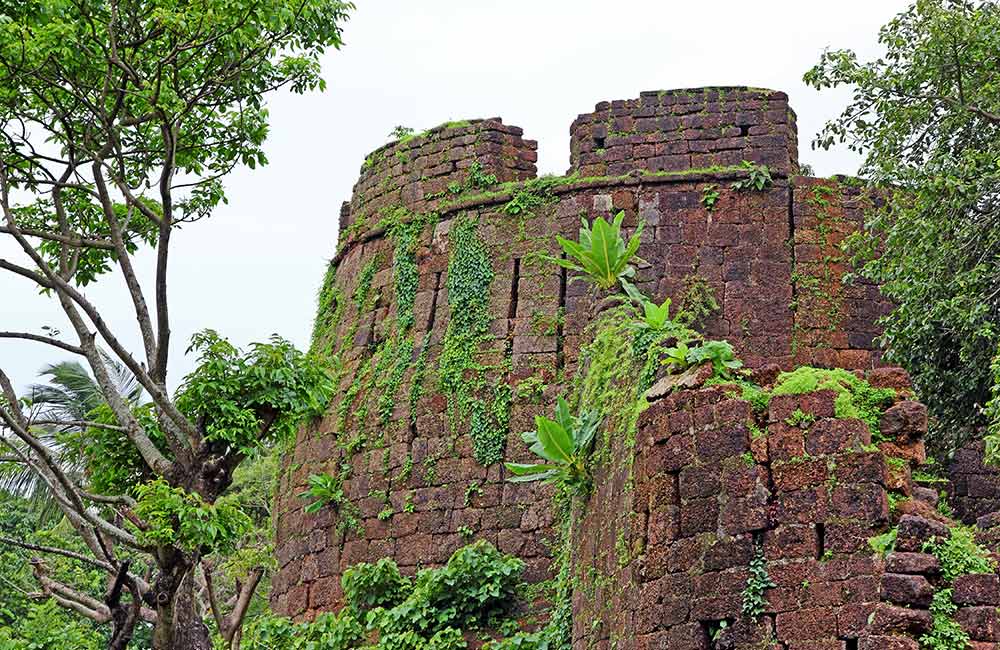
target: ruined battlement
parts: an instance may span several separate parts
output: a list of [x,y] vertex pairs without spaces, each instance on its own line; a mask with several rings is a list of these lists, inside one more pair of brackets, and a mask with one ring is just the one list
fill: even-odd
[[445,123],[421,133],[410,135],[383,145],[367,156],[363,164],[350,201],[341,212],[340,233],[350,233],[359,228],[355,224],[383,211],[401,206],[413,211],[420,211],[430,206],[434,197],[449,194],[449,186],[464,185],[474,164],[484,176],[493,175],[499,183],[527,180],[536,177],[537,142],[523,139],[523,131],[520,127],[504,125],[500,117]]
[[739,165],[744,160],[768,166],[776,175],[788,176],[798,172],[796,115],[788,105],[788,96],[783,92],[743,87],[718,87],[678,90],[641,92],[639,99],[598,102],[593,113],[580,115],[571,126],[571,158],[570,171],[585,176],[623,175],[637,170],[651,172],[678,171]]

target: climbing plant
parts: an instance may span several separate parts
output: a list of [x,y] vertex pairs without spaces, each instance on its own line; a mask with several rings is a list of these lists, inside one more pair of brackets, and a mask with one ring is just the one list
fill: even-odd
[[[478,234],[478,221],[470,217],[458,217],[452,225],[449,235],[451,249],[447,279],[449,319],[438,367],[439,387],[449,398],[450,417],[453,429],[467,420],[475,458],[483,465],[491,465],[501,460],[506,437],[512,391],[503,378],[507,367],[486,367],[480,360],[486,346],[495,341],[490,332],[489,294],[494,275],[488,250]],[[495,370],[492,382],[487,371]]]

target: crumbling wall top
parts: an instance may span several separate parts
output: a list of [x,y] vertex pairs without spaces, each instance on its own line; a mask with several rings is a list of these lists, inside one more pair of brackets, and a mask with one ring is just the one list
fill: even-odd
[[637,170],[656,172],[701,169],[739,165],[743,160],[768,165],[776,175],[790,176],[798,171],[796,116],[789,106],[787,94],[777,91],[744,87],[716,87],[706,88],[642,92],[637,99],[598,102],[593,113],[579,115],[571,127],[571,171],[584,176],[622,175]]

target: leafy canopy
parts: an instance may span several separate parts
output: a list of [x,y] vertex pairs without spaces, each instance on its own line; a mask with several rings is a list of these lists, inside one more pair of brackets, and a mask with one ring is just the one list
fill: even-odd
[[203,422],[207,440],[225,443],[247,455],[251,454],[263,444],[283,440],[294,434],[297,423],[307,417],[319,415],[325,410],[334,387],[327,368],[313,358],[299,351],[289,342],[277,336],[272,336],[269,343],[253,343],[249,352],[244,352],[210,329],[193,336],[189,351],[199,353],[199,366],[185,378],[176,398],[177,407],[192,420]]
[[825,126],[813,145],[828,148],[839,141],[866,155],[860,173],[882,188],[867,219],[867,230],[848,241],[863,276],[879,283],[897,307],[884,321],[888,359],[905,367],[940,426],[934,427],[928,440],[938,452],[950,452],[983,420],[982,411],[991,390],[990,362],[1000,338],[996,324],[1000,321],[1000,68],[996,64],[996,52],[1000,50],[1000,5],[980,0],[918,0],[883,27],[878,38],[886,53],[873,61],[862,61],[850,50],[829,51],[805,76],[806,82],[819,89],[842,86],[853,87],[853,99],[840,116]]
[[141,543],[157,546],[177,546],[188,551],[204,550],[208,553],[233,551],[242,536],[251,530],[253,524],[251,519],[230,496],[222,496],[213,503],[208,503],[197,494],[189,493],[180,488],[172,488],[161,478],[139,487],[135,514],[146,522],[148,529],[141,531],[138,538]]
[[[341,28],[353,4],[328,0],[167,0],[108,2],[101,0],[35,0],[7,2],[0,18],[0,120],[11,125],[10,135],[32,124],[45,125],[52,146],[77,153],[80,164],[88,164],[103,147],[105,156],[116,155],[120,178],[134,188],[147,179],[159,177],[165,154],[172,157],[178,173],[192,177],[191,193],[175,205],[177,218],[203,217],[225,197],[220,178],[239,163],[252,167],[268,162],[262,147],[268,131],[264,94],[283,85],[297,93],[324,88],[319,61],[326,48],[341,46]],[[108,233],[108,223],[89,183],[66,191],[62,200],[73,224],[82,232],[97,236]],[[79,275],[77,281],[88,281],[114,261],[112,250],[89,250],[81,263],[90,270]],[[36,161],[22,160],[21,173],[11,176],[16,186],[45,191]],[[50,199],[27,206],[23,217],[49,229],[57,229]],[[130,247],[155,238],[155,229],[146,219],[131,219],[125,234]],[[110,92],[105,82],[110,64],[124,93]],[[6,139],[5,157],[25,147],[18,135]],[[110,140],[102,125],[113,124],[118,139]],[[118,206],[122,218],[136,206]],[[148,204],[154,214],[167,206]]]

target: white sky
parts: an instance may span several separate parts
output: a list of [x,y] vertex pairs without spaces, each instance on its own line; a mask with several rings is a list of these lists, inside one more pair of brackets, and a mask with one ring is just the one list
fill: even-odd
[[[258,170],[238,170],[227,182],[230,201],[209,221],[190,226],[174,238],[170,288],[173,324],[172,385],[194,366],[183,354],[192,332],[211,326],[241,345],[277,332],[306,348],[318,287],[336,244],[338,206],[348,198],[365,155],[385,142],[396,124],[425,129],[447,120],[499,116],[539,142],[539,173],[564,173],[568,165],[568,127],[577,114],[591,111],[597,101],[638,97],[639,91],[715,85],[750,85],[786,91],[798,116],[801,161],[811,163],[819,175],[855,172],[858,160],[847,151],[811,152],[809,143],[824,121],[836,115],[849,98],[849,92],[815,92],[800,81],[825,48],[854,48],[864,59],[877,53],[877,29],[909,3],[896,0],[843,0],[835,5],[814,0],[618,1],[573,0],[508,0],[500,4],[475,0],[357,0],[359,8],[345,28],[346,48],[328,54],[324,63],[327,92],[303,96],[282,94],[271,101],[271,135],[266,147],[271,165]],[[0,272],[0,330],[38,330],[43,325],[59,326],[70,337],[56,305],[23,281]],[[65,355],[39,344],[0,340],[0,364],[20,387],[32,382],[41,366],[64,359]],[[115,277],[87,291],[130,344],[139,341],[126,295]],[[0,237],[0,256],[18,259],[7,238]]]

